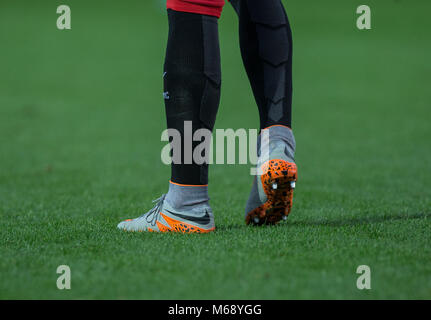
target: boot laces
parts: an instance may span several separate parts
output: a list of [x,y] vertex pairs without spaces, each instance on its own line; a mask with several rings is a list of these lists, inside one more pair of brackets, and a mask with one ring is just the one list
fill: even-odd
[[161,195],[159,198],[152,201],[154,203],[156,203],[152,209],[146,213],[141,216],[141,217],[145,217],[146,222],[147,222],[152,225],[155,226],[158,219],[160,215],[160,211],[162,207],[166,194]]

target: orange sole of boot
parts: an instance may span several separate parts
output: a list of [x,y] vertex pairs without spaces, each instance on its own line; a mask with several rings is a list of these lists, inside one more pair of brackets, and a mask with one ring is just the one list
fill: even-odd
[[261,177],[261,182],[265,193],[267,197],[267,201],[265,203],[248,213],[246,217],[246,224],[261,225],[265,224],[272,225],[276,224],[280,221],[287,218],[290,212],[292,206],[294,185],[297,179],[297,167],[295,163],[293,163],[278,159],[273,159],[264,163],[261,168],[263,173]]

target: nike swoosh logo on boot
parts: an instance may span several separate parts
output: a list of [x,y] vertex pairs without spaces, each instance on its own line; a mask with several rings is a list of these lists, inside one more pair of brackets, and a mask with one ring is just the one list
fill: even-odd
[[173,215],[186,220],[198,223],[204,225],[210,223],[210,217],[207,210],[205,210],[205,215],[199,217],[184,215],[167,210],[164,210],[167,212]]

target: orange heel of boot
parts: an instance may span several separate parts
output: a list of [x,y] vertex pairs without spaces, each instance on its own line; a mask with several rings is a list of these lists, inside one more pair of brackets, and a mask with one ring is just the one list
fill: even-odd
[[273,159],[264,163],[261,168],[263,173],[260,179],[265,193],[267,197],[267,201],[257,208],[248,213],[246,217],[246,224],[253,224],[258,225],[267,224],[272,225],[276,224],[280,221],[286,219],[291,210],[293,198],[293,192],[297,178],[297,167],[295,163],[289,162],[279,159]]

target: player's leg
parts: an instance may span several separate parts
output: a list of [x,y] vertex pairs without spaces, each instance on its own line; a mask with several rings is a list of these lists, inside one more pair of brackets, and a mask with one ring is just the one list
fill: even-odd
[[292,34],[286,13],[280,0],[231,0],[239,17],[239,32],[241,52],[244,64],[259,110],[261,129],[276,125],[291,127],[292,79]]
[[[280,0],[231,0],[233,5],[239,16],[239,26],[240,44],[242,57],[259,111],[261,132],[259,136],[258,149],[259,160],[258,165],[263,170],[263,174],[255,177],[249,199],[246,206],[246,222],[257,224],[267,223],[272,224],[286,218],[291,209],[294,185],[297,175],[296,166],[294,162],[295,140],[291,129],[292,107],[292,34],[286,13]],[[268,133],[269,140],[265,140],[263,133]],[[270,153],[262,152],[266,148]]]
[[[153,231],[208,232],[214,230],[214,218],[209,204],[208,189],[208,167],[207,163],[196,162],[187,146],[191,142],[194,148],[201,141],[185,141],[200,129],[206,129],[210,132],[213,128],[219,104],[221,79],[217,16],[220,14],[222,6],[213,6],[217,1],[198,0],[178,1],[169,0],[167,4],[168,9],[169,31],[164,68],[164,89],[165,105],[168,129],[175,130],[181,134],[181,144],[172,146],[181,150],[181,163],[173,163],[171,167],[171,179],[168,193],[157,200],[156,206],[141,217],[122,222],[118,227],[127,231]],[[185,124],[191,125],[190,136],[186,133]],[[191,163],[187,163],[186,158],[191,158]]]

